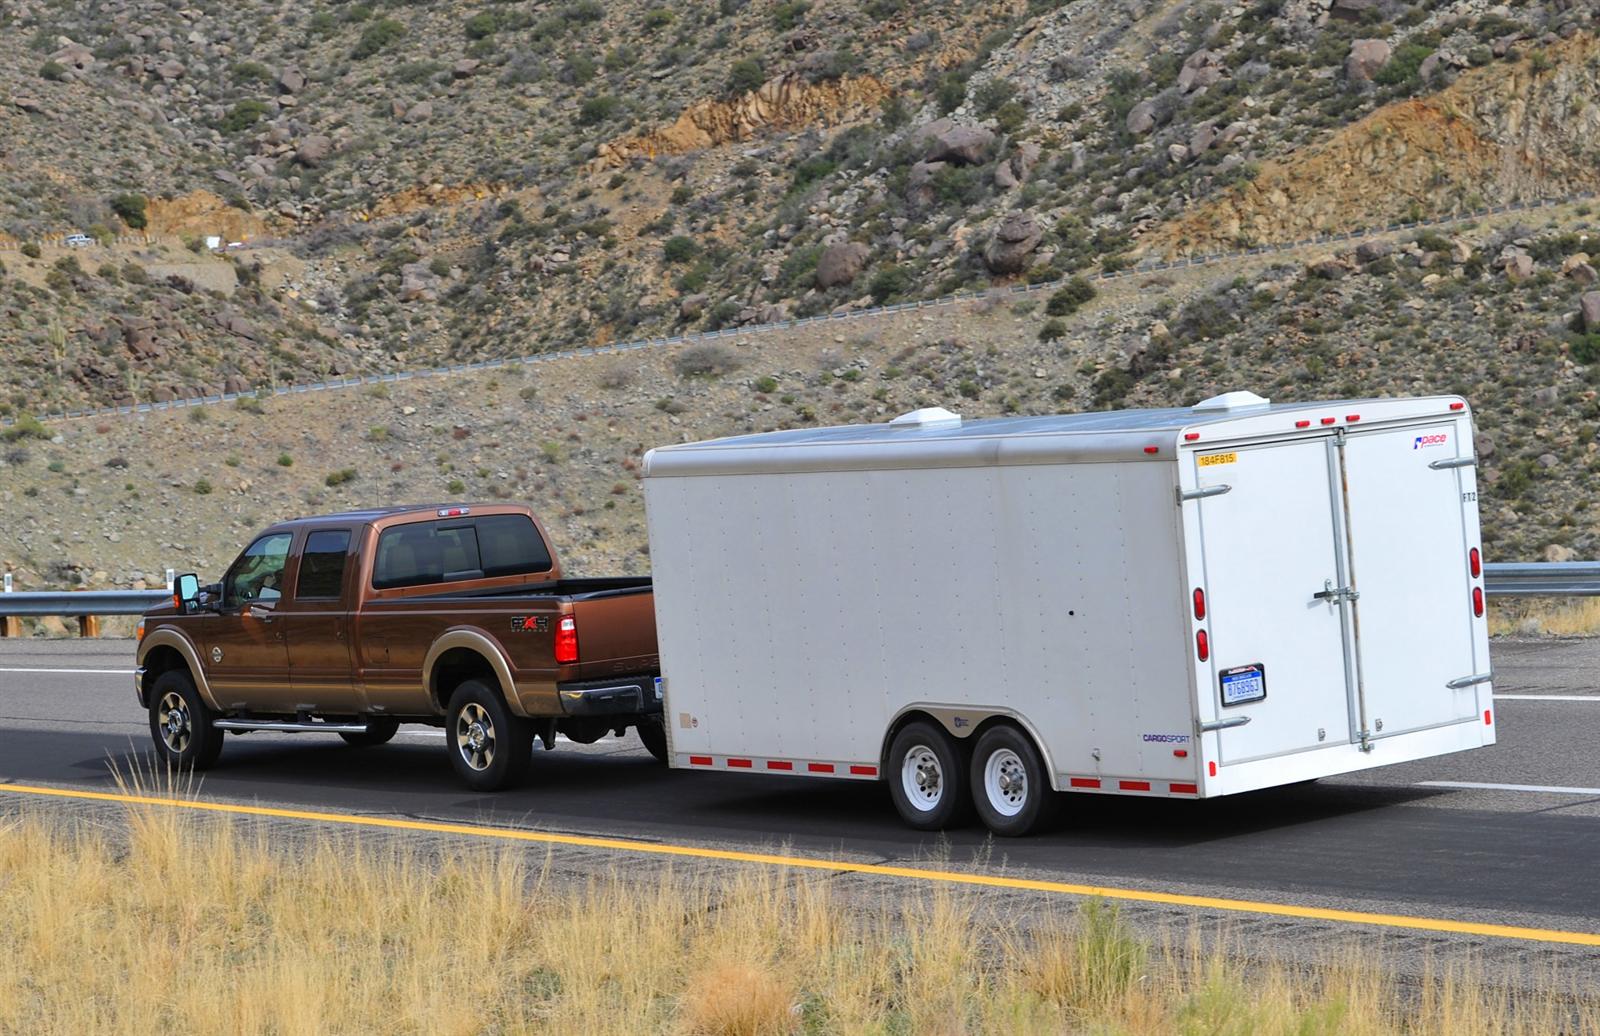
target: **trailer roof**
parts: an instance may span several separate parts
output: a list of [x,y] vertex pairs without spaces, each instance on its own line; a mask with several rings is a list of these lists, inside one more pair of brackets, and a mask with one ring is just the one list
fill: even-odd
[[1239,422],[1244,427],[1258,427],[1281,415],[1346,415],[1361,409],[1380,419],[1408,418],[1442,411],[1457,396],[1269,403],[1228,407],[1181,407],[979,419],[897,426],[887,423],[792,429],[671,445],[652,450],[645,467],[648,475],[700,474],[853,467],[1002,463],[995,440],[1004,440],[1014,448],[998,447],[1020,463],[1026,455],[1036,462],[1138,459],[1171,460],[1178,433]]

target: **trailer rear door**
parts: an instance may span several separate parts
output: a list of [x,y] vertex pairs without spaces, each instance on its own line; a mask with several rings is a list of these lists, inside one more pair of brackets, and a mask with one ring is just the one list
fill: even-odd
[[1352,740],[1353,684],[1347,673],[1347,611],[1340,603],[1312,596],[1326,587],[1343,587],[1339,537],[1342,531],[1336,493],[1337,459],[1331,437],[1319,436],[1294,441],[1195,453],[1193,457],[1198,484],[1209,653],[1198,669],[1214,700],[1222,762],[1240,762]]
[[1476,528],[1469,529],[1463,494],[1476,494],[1470,444],[1461,442],[1455,422],[1447,421],[1397,428],[1348,431],[1343,449],[1351,582],[1359,594],[1352,605],[1360,665],[1359,682],[1362,713],[1369,739],[1477,719],[1475,674],[1488,666],[1474,658],[1474,609],[1468,557],[1476,542]]

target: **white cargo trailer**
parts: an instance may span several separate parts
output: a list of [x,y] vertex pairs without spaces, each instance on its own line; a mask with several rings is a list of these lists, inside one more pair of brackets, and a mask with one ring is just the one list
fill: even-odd
[[1204,799],[1491,745],[1494,731],[1470,411],[1456,396],[1275,405],[1239,391],[1187,408],[966,421],[937,407],[877,425],[794,430],[663,447],[647,454],[645,490],[672,766],[886,781],[906,821],[924,829],[955,823],[971,805],[997,834],[1025,834],[1069,792]]

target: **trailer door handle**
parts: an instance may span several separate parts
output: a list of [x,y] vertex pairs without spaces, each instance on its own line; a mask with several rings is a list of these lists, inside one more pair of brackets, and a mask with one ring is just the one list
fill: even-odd
[[1251,716],[1241,715],[1224,719],[1201,723],[1198,728],[1200,733],[1213,732],[1242,726],[1248,724],[1251,720]]
[[1475,466],[1477,462],[1475,456],[1467,456],[1433,461],[1428,466],[1432,469],[1441,470]]
[[1446,687],[1453,690],[1457,690],[1490,682],[1493,678],[1492,672],[1486,672],[1462,677],[1451,680],[1446,683]]
[[1231,491],[1231,485],[1219,484],[1186,491],[1181,488],[1177,489],[1178,504],[1188,501],[1221,495]]

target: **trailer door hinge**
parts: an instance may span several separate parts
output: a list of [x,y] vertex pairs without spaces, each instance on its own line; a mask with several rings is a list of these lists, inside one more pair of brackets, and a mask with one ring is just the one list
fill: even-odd
[[1325,581],[1324,589],[1313,594],[1313,599],[1326,601],[1331,604],[1338,603],[1342,601],[1357,601],[1361,593],[1353,587],[1334,587],[1331,579]]
[[1183,490],[1180,486],[1177,490],[1177,501],[1179,505],[1186,501],[1221,495],[1230,492],[1232,487],[1226,484],[1220,484],[1191,490]]

